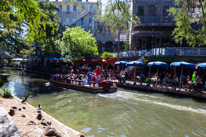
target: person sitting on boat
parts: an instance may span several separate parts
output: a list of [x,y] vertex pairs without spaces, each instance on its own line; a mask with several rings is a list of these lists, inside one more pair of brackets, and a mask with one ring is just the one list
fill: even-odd
[[58,72],[57,74],[53,75],[54,78],[58,78],[59,74]]
[[63,77],[61,73],[58,77],[58,78],[62,79]]
[[90,84],[92,75],[93,74],[89,71],[87,74],[87,84]]
[[101,70],[99,65],[97,65],[96,68],[97,69],[92,72],[95,73],[96,73],[97,79],[97,81],[100,81],[101,80],[101,76],[102,70]]
[[87,85],[87,81],[86,76],[83,76],[83,85]]

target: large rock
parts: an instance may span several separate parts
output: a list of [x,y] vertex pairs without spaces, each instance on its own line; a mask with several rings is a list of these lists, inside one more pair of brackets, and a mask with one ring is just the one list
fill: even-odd
[[42,114],[40,113],[39,112],[36,118],[39,120],[43,119],[42,118]]
[[46,136],[51,136],[62,137],[61,133],[58,132],[54,127],[50,126],[49,126],[45,129],[44,134]]
[[8,113],[11,117],[12,116],[15,114],[15,110],[11,109],[10,110]]
[[41,124],[46,126],[51,125],[51,122],[44,119],[42,119]]
[[26,109],[26,107],[21,107],[24,109]]
[[27,125],[36,125],[36,123],[35,122],[31,120],[31,121],[28,122]]

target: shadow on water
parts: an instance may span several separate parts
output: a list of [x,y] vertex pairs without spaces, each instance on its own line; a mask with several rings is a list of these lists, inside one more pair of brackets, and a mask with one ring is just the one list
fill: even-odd
[[30,97],[35,96],[38,94],[44,94],[63,91],[63,88],[50,85],[50,84],[49,80],[48,82],[49,76],[43,75],[38,75],[19,70],[7,70],[7,73],[11,75],[7,78],[9,79],[4,83],[5,87],[10,89],[13,95],[15,95],[20,98],[24,98],[29,92],[30,96]]

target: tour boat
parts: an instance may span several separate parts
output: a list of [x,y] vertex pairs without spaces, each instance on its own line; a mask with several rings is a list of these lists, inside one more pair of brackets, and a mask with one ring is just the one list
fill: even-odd
[[50,77],[50,80],[49,80],[51,83],[52,84],[60,86],[71,89],[78,90],[84,92],[96,94],[94,93],[109,93],[116,92],[117,90],[117,82],[113,80],[106,80],[99,82],[93,82],[89,85],[83,85],[83,81],[67,79],[61,79],[53,77]]

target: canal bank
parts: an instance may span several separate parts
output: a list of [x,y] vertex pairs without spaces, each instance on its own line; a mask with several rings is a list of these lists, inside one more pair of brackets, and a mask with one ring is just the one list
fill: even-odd
[[[18,130],[20,136],[34,136],[32,135],[41,136],[46,136],[48,127],[54,127],[59,137],[61,136],[70,137],[84,137],[84,135],[63,124],[54,118],[43,111],[42,111],[38,113],[36,108],[27,103],[21,103],[22,100],[15,96],[11,99],[7,99],[0,97],[1,106],[8,112],[10,112],[9,114],[10,114]],[[38,119],[37,118],[39,114],[43,117]],[[45,124],[45,122],[46,120],[48,125]]]
[[131,90],[122,88],[118,88],[117,93],[107,94],[90,94],[55,86],[51,86],[48,80],[49,78],[42,75],[38,75],[21,71],[16,71],[12,70],[7,72],[11,75],[10,76],[5,86],[10,88],[12,93],[23,99],[26,93],[31,93],[27,101],[30,104],[35,107],[40,103],[44,112],[45,112],[67,126],[83,134],[87,137],[104,137],[106,136],[111,137],[115,136],[122,137],[131,137],[142,136],[146,137],[155,136],[161,137],[168,136],[206,136],[206,104],[205,106],[206,101],[197,99],[181,97],[175,97],[171,96],[166,93],[143,92],[137,89],[135,90]]

